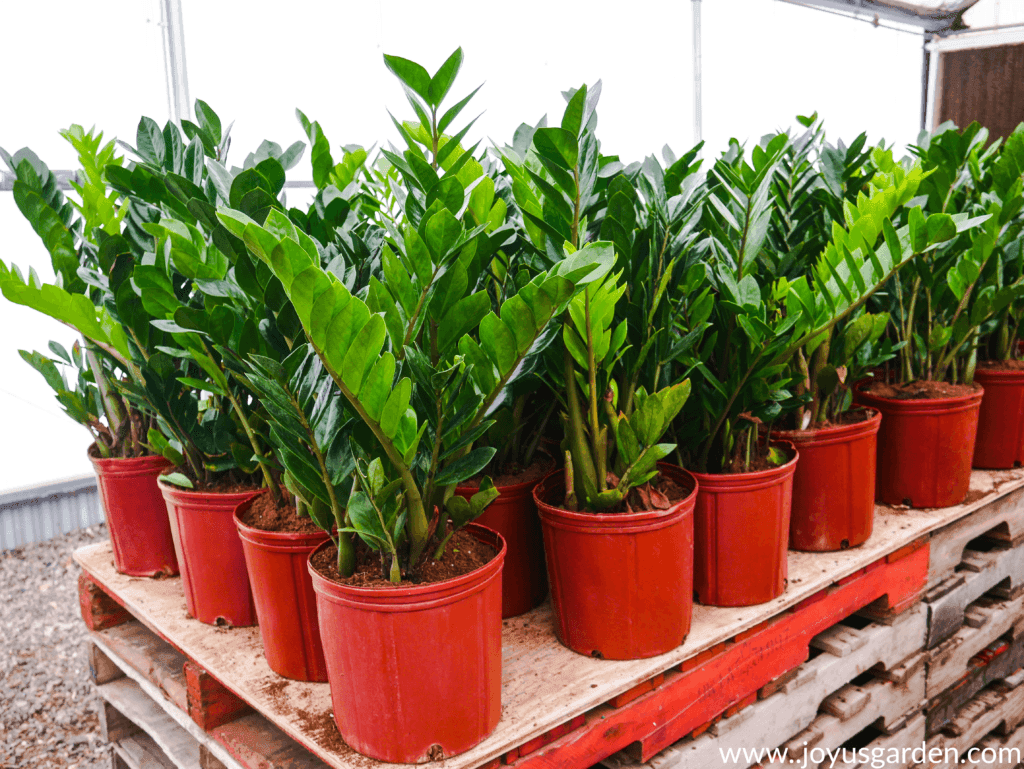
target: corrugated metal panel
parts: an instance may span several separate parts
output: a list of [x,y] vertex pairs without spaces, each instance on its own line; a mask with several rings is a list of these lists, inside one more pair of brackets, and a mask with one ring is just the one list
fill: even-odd
[[0,493],[0,550],[9,550],[29,543],[44,541],[68,532],[104,522],[104,516],[99,499],[94,476],[85,475],[66,480]]

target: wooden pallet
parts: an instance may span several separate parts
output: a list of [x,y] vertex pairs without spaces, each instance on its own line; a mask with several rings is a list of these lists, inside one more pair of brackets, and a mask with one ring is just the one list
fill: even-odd
[[[860,548],[825,554],[790,553],[789,584],[784,596],[761,606],[733,609],[695,607],[692,633],[681,647],[655,659],[621,662],[578,656],[558,644],[553,634],[549,605],[503,624],[503,719],[492,736],[467,753],[442,761],[443,769],[466,769],[503,763],[524,767],[587,767],[635,742],[643,759],[728,712],[748,704],[759,689],[807,659],[810,640],[839,620],[872,605],[875,615],[890,618],[915,603],[927,583],[929,563],[928,535],[998,500],[1024,483],[1024,471],[974,474],[971,481],[977,492],[966,505],[940,510],[896,510],[878,507],[873,537]],[[224,629],[203,625],[187,617],[178,580],[138,580],[115,574],[108,544],[80,549],[75,558],[83,568],[82,604],[87,623],[95,630],[124,624],[132,616],[186,657],[215,697],[193,708],[192,717],[210,729],[224,729],[250,716],[240,715],[250,708],[329,765],[341,769],[368,766],[368,761],[337,742],[330,746],[328,685],[283,681],[266,667],[257,628]],[[316,719],[298,717],[300,710]]]
[[250,711],[206,730],[194,718],[197,708],[188,704],[197,700],[195,688],[190,686],[187,670],[190,661],[138,622],[132,621],[91,633],[89,643],[90,670],[102,703],[101,724],[104,736],[113,745],[112,761],[116,769],[123,764],[133,769],[163,766],[181,769],[323,769],[324,764],[281,732],[263,717]]
[[990,644],[1001,638],[1017,638],[1024,630],[1024,595],[1013,598],[1000,598],[996,595],[986,594],[968,606],[964,614],[964,625],[951,637],[929,652],[926,685],[928,699],[934,699],[944,691],[958,684],[968,670],[972,659],[979,654]]
[[1006,737],[1014,734],[1024,720],[1024,671],[1019,671],[1015,675],[992,682],[961,708],[941,732],[928,739],[928,765],[937,769],[951,769],[962,766],[961,761],[965,761],[965,755],[970,748],[983,743],[990,737]]
[[[924,642],[926,628],[924,607],[918,606],[906,612],[893,625],[845,620],[815,636],[809,643],[816,655],[761,689],[758,694],[758,701],[712,725],[704,734],[684,738],[653,758],[648,765],[660,769],[716,769],[722,765],[722,752],[760,746],[776,746],[781,740],[792,738],[812,725],[820,711],[828,709],[831,698],[869,670],[888,671],[891,677],[906,676],[900,663],[919,656]],[[628,749],[602,762],[606,767],[625,767],[638,765],[636,750]]]
[[986,550],[974,549],[969,545],[955,571],[940,583],[931,587],[925,596],[929,611],[929,625],[928,648],[934,648],[957,632],[963,625],[967,607],[984,594],[998,587],[1008,598],[1024,592],[1024,543],[1013,546],[994,540],[982,540],[990,543],[991,547]]
[[[929,587],[935,586],[950,576],[963,559],[965,549],[969,542],[985,535],[1012,545],[1020,543],[1024,538],[1024,470],[1017,469],[1006,471],[973,471],[968,502],[963,507],[973,507],[970,513],[959,517],[933,533],[931,538],[932,556],[929,572]],[[996,499],[987,499],[993,492],[999,495]]]
[[927,733],[929,737],[935,734],[956,718],[958,712],[978,693],[991,683],[1013,675],[1024,666],[1024,633],[1010,634],[990,643],[978,654],[971,658],[963,675],[954,685],[949,687],[936,696],[929,699],[927,707]]
[[[874,728],[869,738],[855,739],[851,740],[833,752],[834,760],[831,756],[818,765],[819,769],[875,769],[879,760],[884,760],[886,769],[904,769],[914,764],[914,749],[919,750],[925,741],[925,717],[923,713],[910,714],[902,723],[885,728]],[[797,756],[796,761],[801,762],[803,756]]]

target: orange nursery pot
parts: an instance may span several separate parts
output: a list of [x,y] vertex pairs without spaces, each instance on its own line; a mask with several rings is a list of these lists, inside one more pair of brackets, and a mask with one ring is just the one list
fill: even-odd
[[1024,370],[1000,370],[980,366],[975,370],[974,381],[982,386],[984,391],[979,413],[977,435],[974,446],[973,467],[987,469],[1007,469],[1024,464]]
[[234,515],[234,521],[240,536],[266,659],[271,669],[280,675],[295,680],[315,682],[328,681],[316,610],[316,598],[307,564],[310,554],[331,537],[323,531],[313,533],[263,530],[248,525],[241,519],[254,501],[250,498],[239,506]]
[[558,639],[568,648],[583,655],[620,660],[657,656],[679,646],[689,632],[692,613],[693,565],[693,511],[697,493],[697,482],[689,472],[661,462],[658,470],[689,493],[669,509],[631,513],[599,514],[569,511],[556,506],[555,501],[564,497],[564,476],[561,470],[548,475],[533,491],[544,529],[544,541]]
[[981,387],[969,394],[952,397],[901,400],[876,396],[864,390],[862,384],[855,387],[856,402],[882,412],[882,422],[878,435],[876,501],[892,505],[906,504],[919,508],[936,508],[953,506],[961,503],[968,493],[974,448],[977,434],[979,412],[983,395]]
[[167,512],[170,518],[176,554],[180,568],[187,611],[193,617],[204,623],[240,627],[258,624],[240,536],[234,522],[234,514],[239,505],[266,490],[262,489],[235,493],[200,492],[182,488],[160,481],[160,489],[165,499]]
[[772,600],[784,592],[787,578],[787,555],[794,476],[800,454],[790,445],[784,444],[792,458],[783,465],[762,471],[718,474],[695,473],[699,487],[695,510],[695,553],[694,582],[699,602],[706,605],[730,607],[755,605]]
[[[542,480],[539,478],[508,486],[496,486],[499,495],[475,522],[498,532],[505,541],[507,549],[502,579],[502,618],[518,616],[538,606],[547,595],[548,587],[544,558],[544,546],[540,520],[532,494],[533,488]],[[477,487],[456,487],[455,493],[469,500],[478,491]]]
[[867,409],[864,420],[809,429],[776,431],[772,434],[791,443],[799,450],[800,460],[794,475],[789,535],[789,549],[816,552],[835,551],[858,546],[870,537],[874,520],[877,437],[882,417],[877,410]]
[[335,721],[346,743],[364,756],[396,763],[420,763],[461,754],[485,739],[497,725],[501,715],[501,640],[502,570],[506,549],[500,534],[472,523],[465,530],[497,551],[494,559],[466,575],[435,583],[382,588],[347,586],[323,576],[312,564],[316,550],[307,563],[316,595]]
[[137,577],[170,576],[177,575],[179,570],[166,506],[157,483],[158,475],[171,466],[162,456],[149,456],[136,458],[99,458],[90,447],[88,455],[96,473],[98,490],[105,514],[112,546],[115,568],[120,573]]

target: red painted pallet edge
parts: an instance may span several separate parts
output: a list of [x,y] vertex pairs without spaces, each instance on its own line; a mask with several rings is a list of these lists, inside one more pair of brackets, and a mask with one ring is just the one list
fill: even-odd
[[100,631],[135,619],[185,657],[184,668],[188,714],[197,725],[207,732],[251,711],[251,707],[225,684],[207,672],[156,628],[132,614],[115,594],[104,586],[84,569],[79,576],[79,601],[83,619],[90,630]]
[[79,576],[78,581],[79,602],[81,614],[86,625],[90,630],[98,631],[122,624],[133,618],[130,612],[119,602],[83,571]]
[[810,638],[839,621],[881,598],[891,613],[903,611],[917,601],[927,582],[930,549],[925,538],[899,551],[899,557],[887,556],[841,584],[834,584],[784,613],[752,635],[747,632],[741,640],[729,642],[698,666],[685,665],[668,672],[662,685],[618,709],[603,704],[587,713],[585,724],[571,733],[511,763],[517,769],[572,769],[591,765],[632,744],[639,743],[642,762],[757,693],[760,688],[808,659]]

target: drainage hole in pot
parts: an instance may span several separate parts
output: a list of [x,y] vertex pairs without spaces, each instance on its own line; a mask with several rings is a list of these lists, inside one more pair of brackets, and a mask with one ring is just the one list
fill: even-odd
[[840,544],[840,549],[843,550],[847,549],[850,547],[849,540],[847,539],[843,539]]
[[908,507],[913,507],[912,499],[908,498],[904,498],[902,502],[902,504]]
[[433,761],[439,761],[444,759],[443,747],[439,744],[433,744],[428,751],[428,760]]
[[604,659],[603,654],[598,650],[593,650],[590,654],[591,657],[598,659]]
[[221,627],[225,628],[230,627],[229,621],[225,618],[219,615],[215,620],[215,624],[217,627]]

